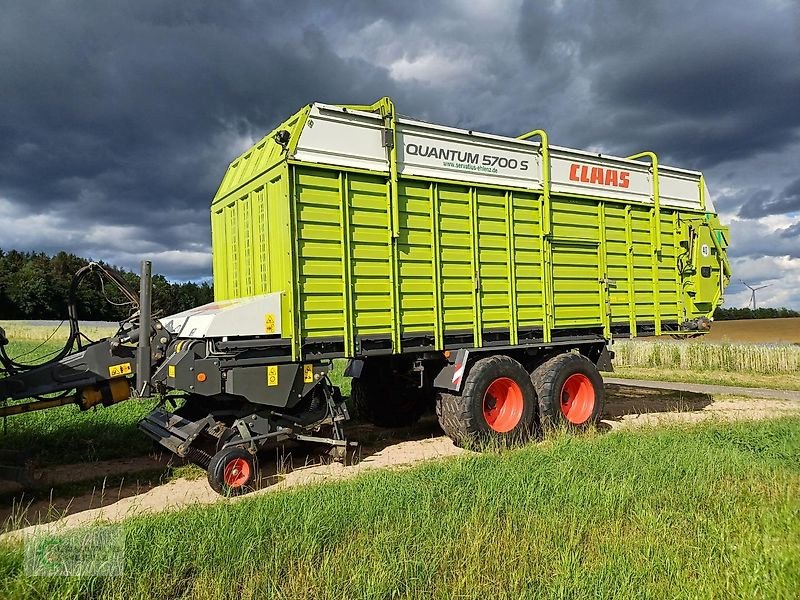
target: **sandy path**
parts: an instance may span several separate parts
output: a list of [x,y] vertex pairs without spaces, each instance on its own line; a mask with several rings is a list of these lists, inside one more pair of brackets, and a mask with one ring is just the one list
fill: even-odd
[[[248,495],[250,497],[301,485],[346,479],[370,470],[392,467],[402,467],[428,460],[437,459],[460,454],[463,450],[454,446],[451,440],[438,432],[438,436],[376,445],[363,445],[357,452],[361,455],[355,464],[345,465],[321,459],[318,455],[309,455],[303,452],[281,459],[281,465],[262,465],[261,489]],[[71,513],[48,524],[25,527],[0,537],[24,535],[43,528],[72,527],[99,521],[114,522],[132,516],[216,502],[235,502],[242,498],[224,499],[211,490],[205,478],[195,479],[177,479],[97,508],[81,510],[81,498],[73,499],[69,509]],[[413,431],[418,434],[432,428],[435,423],[429,418]]]
[[604,377],[604,383],[613,385],[648,388],[660,390],[682,391],[700,394],[722,394],[755,398],[771,398],[800,401],[800,391],[788,390],[778,390],[762,388],[752,388],[736,386],[729,386],[676,382],[670,382]]
[[[464,453],[439,431],[435,418],[428,416],[412,429],[388,432],[364,425],[355,425],[349,434],[354,439],[380,438],[363,444],[350,466],[322,461],[319,456],[296,451],[287,457],[271,460],[262,459],[261,489],[255,495],[306,484],[345,479],[373,469],[400,467]],[[674,423],[692,423],[710,419],[721,420],[760,419],[800,413],[800,399],[762,398],[756,399],[730,395],[714,395],[680,388],[683,384],[673,384],[667,389],[660,387],[639,387],[624,381],[606,384],[607,400],[601,427],[606,430]],[[46,524],[19,529],[6,535],[16,536],[31,532],[38,528],[72,527],[99,521],[115,522],[130,516],[182,508],[190,505],[237,501],[237,499],[222,499],[211,490],[204,478],[191,480],[179,479],[144,490],[120,490],[119,499],[103,506],[87,509],[79,498],[75,498],[67,516]]]

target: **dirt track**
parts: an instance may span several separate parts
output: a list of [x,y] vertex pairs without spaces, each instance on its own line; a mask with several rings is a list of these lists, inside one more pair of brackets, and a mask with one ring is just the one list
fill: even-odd
[[625,379],[605,377],[604,381],[607,387],[611,385],[640,388],[648,388],[665,391],[687,392],[701,394],[721,394],[755,398],[768,398],[800,401],[800,391],[757,388],[688,383],[667,382],[647,380]]
[[[20,509],[4,509],[0,517],[6,519],[14,512],[18,516],[15,529],[28,523],[48,523],[60,526],[75,526],[99,520],[115,522],[129,516],[227,500],[220,499],[209,487],[204,477],[195,479],[178,479],[162,484],[151,472],[165,469],[167,458],[152,456],[116,461],[106,461],[92,465],[91,473],[106,476],[130,473],[129,481],[111,489],[94,487],[69,498],[39,501],[26,505],[23,496],[24,518],[20,520]],[[296,449],[281,456],[262,456],[262,477],[257,494],[315,482],[345,479],[371,469],[405,466],[432,459],[456,455],[464,452],[443,435],[434,417],[428,416],[414,427],[402,430],[388,431],[362,424],[354,424],[348,431],[352,439],[362,440],[361,446],[349,459],[349,466],[329,462],[319,455]],[[767,418],[800,412],[800,398],[749,398],[722,393],[718,395],[683,389],[665,389],[659,382],[649,382],[645,388],[638,382],[615,383],[606,383],[607,401],[600,429],[605,430],[680,422],[697,422],[708,419],[726,420]],[[58,467],[49,474],[47,483],[53,485],[85,479],[86,464]],[[149,470],[151,475],[144,483],[134,475]],[[12,535],[24,534],[29,528],[16,530]],[[691,385],[669,384],[669,387],[685,388]]]

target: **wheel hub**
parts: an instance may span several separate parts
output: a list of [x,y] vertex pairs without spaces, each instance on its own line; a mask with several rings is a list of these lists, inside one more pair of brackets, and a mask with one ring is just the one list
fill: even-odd
[[567,378],[562,386],[561,397],[561,409],[562,413],[569,422],[576,425],[581,425],[587,422],[591,418],[595,405],[595,390],[589,377],[581,373],[574,373]]
[[247,461],[241,458],[235,458],[229,462],[225,467],[223,477],[226,485],[232,488],[238,488],[245,484],[250,480],[251,470]]
[[521,420],[524,407],[524,400],[521,388],[513,379],[502,377],[494,380],[486,390],[483,400],[483,414],[488,425],[496,432],[503,433],[510,431],[516,427]]

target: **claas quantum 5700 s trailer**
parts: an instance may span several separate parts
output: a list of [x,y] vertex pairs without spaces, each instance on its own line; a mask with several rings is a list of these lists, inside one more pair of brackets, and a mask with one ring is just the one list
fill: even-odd
[[350,358],[346,374],[353,377],[352,402],[362,417],[384,427],[410,424],[434,407],[443,430],[459,445],[525,438],[557,425],[581,429],[599,420],[604,392],[597,365],[609,361],[608,343],[615,337],[650,335],[695,336],[707,332],[731,272],[727,259],[728,231],[720,224],[701,173],[662,165],[651,151],[623,158],[553,146],[542,129],[513,138],[436,125],[400,116],[388,97],[371,106],[337,106],[315,103],[301,109],[230,164],[211,206],[215,303],[138,326],[151,337],[135,334],[110,342],[112,355],[130,339],[144,339],[151,360],[129,358],[124,369],[105,351],[93,370],[97,398],[118,398],[103,379],[132,378],[161,394],[180,390],[186,401],[174,412],[160,406],[141,421],[139,427],[165,447],[208,468],[210,484],[221,493],[242,493],[254,484],[257,451],[269,442],[290,439],[327,443],[340,455],[348,448],[341,425],[349,417],[345,402],[328,377],[332,358]]
[[[252,368],[253,402],[303,413],[302,394],[286,398],[285,386],[312,380],[312,367],[336,358],[351,358],[346,374],[353,376],[353,401],[361,416],[386,427],[409,424],[434,405],[443,428],[457,443],[507,437],[519,438],[560,423],[582,428],[598,420],[604,394],[597,366],[611,337],[703,334],[708,328],[730,274],[726,253],[728,230],[720,225],[701,173],[662,165],[652,152],[622,158],[552,146],[543,130],[512,138],[436,125],[400,116],[389,97],[368,106],[307,105],[231,163],[212,204],[214,292],[219,303],[260,298],[246,326],[259,333],[259,365]],[[206,340],[209,353],[236,343],[236,336],[219,337],[183,327],[181,337]]]

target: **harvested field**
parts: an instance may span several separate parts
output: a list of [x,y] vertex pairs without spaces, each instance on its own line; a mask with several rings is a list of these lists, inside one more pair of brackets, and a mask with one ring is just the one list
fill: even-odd
[[615,366],[666,369],[680,369],[694,371],[709,371],[766,375],[797,374],[800,370],[800,345],[774,344],[712,343],[695,340],[652,339],[618,340],[614,342]]
[[800,344],[800,317],[793,318],[763,319],[720,321],[714,322],[710,332],[702,339],[709,342],[751,343],[768,344]]

